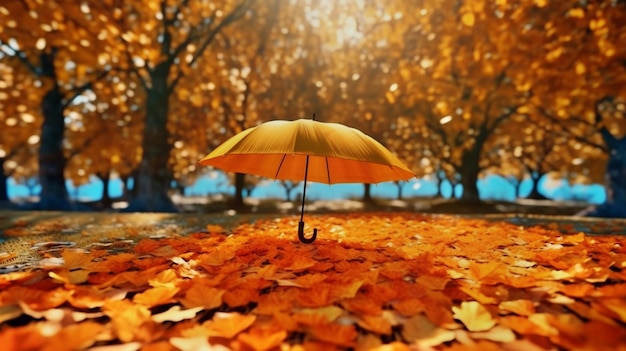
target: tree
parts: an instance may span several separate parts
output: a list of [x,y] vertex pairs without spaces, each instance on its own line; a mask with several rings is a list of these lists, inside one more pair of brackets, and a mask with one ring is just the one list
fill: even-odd
[[292,199],[291,197],[292,191],[299,187],[301,182],[297,181],[295,181],[281,180],[280,183],[283,188],[284,188],[285,192],[285,201],[291,201]]
[[[626,39],[623,34],[623,24],[626,19],[626,4],[622,1],[611,1],[607,0],[580,4],[565,2],[546,2],[544,7],[532,13],[534,21],[529,27],[534,37],[525,44],[546,53],[542,65],[533,72],[544,79],[532,89],[532,104],[542,108],[543,115],[548,121],[562,126],[574,140],[582,144],[590,145],[604,152],[608,157],[606,172],[607,202],[591,214],[606,216],[623,216],[626,200],[623,195],[626,188],[626,179],[617,177],[625,166],[624,148],[620,146],[620,141],[626,131],[623,102],[626,95]],[[554,12],[564,15],[555,17]]]
[[217,35],[226,27],[247,15],[251,15],[249,11],[253,2],[249,0],[233,1],[225,1],[218,6],[213,2],[187,1],[145,1],[136,2],[123,2],[111,9],[116,19],[117,35],[124,47],[126,59],[121,63],[123,68],[133,71],[145,93],[145,117],[141,148],[142,156],[134,183],[138,191],[130,203],[128,211],[175,211],[176,209],[167,193],[172,179],[172,173],[168,163],[173,146],[173,142],[169,128],[181,116],[171,117],[172,94],[182,81],[195,72],[206,51],[213,43]]
[[35,82],[33,76],[25,70],[17,58],[5,55],[0,51],[0,123],[3,127],[2,139],[0,137],[0,178],[0,203],[9,203],[8,182],[10,177],[23,173],[26,165],[31,165],[33,154],[31,149],[39,143],[39,136],[32,132],[40,128],[41,121],[31,106],[38,105],[41,98],[41,92],[37,89],[25,89]]
[[524,22],[515,21],[515,10],[496,2],[474,1],[442,1],[423,3],[423,11],[415,11],[411,19],[414,24],[403,31],[403,58],[397,66],[398,102],[403,108],[402,115],[415,116],[416,123],[427,127],[431,133],[439,136],[445,145],[449,146],[450,162],[460,176],[463,191],[462,200],[475,201],[479,199],[477,179],[483,169],[481,165],[485,144],[493,137],[496,129],[515,115],[517,108],[527,101],[528,93],[518,85],[534,58],[517,52],[516,34],[523,33]]
[[[86,3],[80,5],[74,2],[54,1],[44,2],[12,2],[3,6],[0,12],[0,18],[6,25],[0,33],[0,48],[4,54],[15,58],[21,62],[35,78],[34,87],[40,87],[42,94],[40,104],[42,118],[38,157],[39,179],[42,188],[39,205],[40,209],[69,209],[70,205],[66,187],[64,171],[67,161],[63,144],[65,133],[64,117],[66,109],[96,81],[108,73],[108,59],[95,53],[92,48],[96,46],[105,51],[112,49],[100,34],[99,21],[107,18],[97,17],[97,9]],[[33,89],[33,86],[23,86],[24,89]]]

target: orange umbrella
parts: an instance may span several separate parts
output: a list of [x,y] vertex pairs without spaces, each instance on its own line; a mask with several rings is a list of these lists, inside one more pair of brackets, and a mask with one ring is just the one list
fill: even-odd
[[302,119],[293,121],[279,120],[270,121],[236,134],[199,161],[200,165],[213,166],[231,172],[252,174],[276,179],[297,181],[304,180],[302,207],[298,237],[302,243],[313,243],[318,232],[315,228],[311,238],[306,238],[303,233],[304,229],[303,215],[307,180],[329,184],[340,183],[376,183],[395,180],[407,180],[415,176],[399,159],[377,141],[358,130],[340,124],[315,121],[315,115],[312,120]]

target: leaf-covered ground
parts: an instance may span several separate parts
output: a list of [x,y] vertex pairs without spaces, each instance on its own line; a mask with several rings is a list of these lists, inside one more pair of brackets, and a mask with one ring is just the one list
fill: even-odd
[[194,233],[165,235],[138,240],[91,246],[88,250],[73,248],[51,249],[35,269],[20,270],[0,275],[0,344],[3,350],[65,350],[90,348],[94,350],[331,350],[335,349],[424,350],[626,350],[626,237],[615,235],[592,236],[581,233],[565,235],[556,230],[471,219],[386,213],[318,216],[307,218],[307,233],[314,227],[320,229],[317,242],[303,245],[296,240],[297,218],[291,217],[239,225],[230,230],[213,224]]

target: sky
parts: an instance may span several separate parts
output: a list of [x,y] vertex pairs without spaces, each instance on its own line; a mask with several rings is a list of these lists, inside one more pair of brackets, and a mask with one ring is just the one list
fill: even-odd
[[[604,202],[606,197],[604,187],[598,184],[586,185],[571,185],[565,180],[544,177],[540,183],[540,191],[546,196],[555,200],[569,200],[586,201],[590,203],[597,204]],[[339,184],[331,185],[308,182],[307,187],[307,200],[325,200],[359,198],[363,196],[363,184]],[[214,172],[209,175],[201,177],[194,185],[185,189],[185,196],[198,197],[223,193],[233,193],[234,188],[228,184],[226,176],[221,172]],[[498,176],[489,176],[478,181],[478,186],[482,200],[493,200],[514,201],[514,188],[507,180]],[[71,198],[83,201],[95,201],[100,199],[102,191],[102,183],[94,177],[90,183],[76,188],[68,180],[68,189]],[[428,197],[436,194],[436,183],[426,179],[419,179],[406,182],[403,186],[403,197]],[[256,198],[284,198],[286,192],[278,181],[266,180],[253,190],[251,197]],[[396,198],[398,189],[394,183],[389,182],[372,185],[371,192],[373,197],[384,198]],[[28,188],[22,185],[15,184],[14,179],[9,180],[8,194],[11,200],[15,201],[28,196]],[[112,198],[122,196],[121,180],[115,178],[111,180],[109,193]],[[526,196],[531,190],[531,182],[527,180],[522,183],[521,190],[521,196]],[[450,197],[452,189],[447,181],[442,187],[443,197]],[[302,192],[302,184],[300,187],[292,191],[292,199]],[[458,196],[463,189],[459,186],[457,190]],[[40,189],[35,188],[35,193]]]

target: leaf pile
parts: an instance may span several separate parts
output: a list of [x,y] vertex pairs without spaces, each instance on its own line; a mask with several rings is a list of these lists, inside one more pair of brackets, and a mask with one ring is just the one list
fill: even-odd
[[328,215],[308,218],[309,225],[320,229],[315,244],[300,244],[296,239],[297,218],[286,218],[239,225],[228,234],[219,226],[207,225],[207,230],[183,236],[144,239],[121,250],[65,248],[41,262],[40,269],[0,274],[0,343],[4,350],[68,350],[73,349],[114,350],[327,350],[351,348],[359,350],[517,350],[576,349],[581,350],[626,349],[626,240],[620,236],[566,235],[548,228],[525,228],[509,224],[470,219],[385,213],[375,214]]

